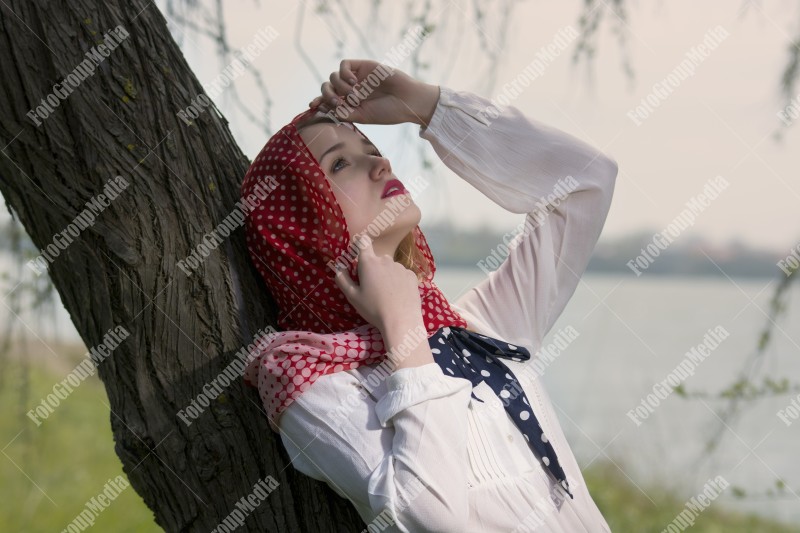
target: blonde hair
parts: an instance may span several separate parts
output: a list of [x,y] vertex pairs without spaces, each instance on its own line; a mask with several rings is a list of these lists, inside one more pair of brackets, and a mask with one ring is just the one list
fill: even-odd
[[416,244],[413,230],[403,238],[395,252],[393,259],[415,273],[419,281],[423,281],[429,272],[428,265],[426,259]]

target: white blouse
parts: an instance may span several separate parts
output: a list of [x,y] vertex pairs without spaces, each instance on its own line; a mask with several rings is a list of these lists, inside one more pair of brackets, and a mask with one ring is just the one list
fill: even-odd
[[[533,357],[524,363],[503,359],[520,382],[565,471],[574,500],[559,490],[489,386],[484,381],[473,389],[469,380],[445,375],[436,363],[398,370],[370,391],[359,383],[377,364],[322,376],[284,411],[279,421],[282,441],[296,470],[328,484],[336,493],[350,500],[371,531],[402,532],[609,532],[609,527],[588,492],[577,463],[538,375],[530,368],[543,339],[565,307],[587,265],[610,208],[617,171],[616,161],[579,139],[524,115],[512,105],[501,109],[499,116],[479,112],[490,108],[490,100],[474,94],[441,86],[439,100],[428,127],[420,127],[419,136],[429,141],[445,165],[500,206],[514,213],[526,213],[527,226],[519,243],[497,269],[451,305],[467,322],[470,330],[527,348]],[[567,197],[546,207],[547,217],[533,217],[546,198],[570,185]],[[346,417],[337,416],[336,408],[347,404]],[[470,398],[473,391],[484,403]]]

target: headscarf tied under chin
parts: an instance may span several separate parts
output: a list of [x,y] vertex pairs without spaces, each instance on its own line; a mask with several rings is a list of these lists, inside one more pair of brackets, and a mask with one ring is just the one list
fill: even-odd
[[[261,198],[245,216],[246,241],[251,260],[264,279],[279,308],[277,324],[282,331],[265,335],[255,340],[244,371],[245,382],[258,388],[273,430],[281,412],[320,376],[382,361],[387,357],[380,332],[359,315],[335,283],[333,270],[328,264],[345,262],[352,279],[358,281],[355,261],[345,261],[353,256],[354,249],[344,216],[324,172],[298,133],[296,124],[314,116],[318,106],[301,113],[271,137],[248,169],[241,187],[241,198]],[[421,311],[427,335],[422,342],[445,326],[467,327],[467,323],[449,304],[443,294],[433,282],[435,263],[423,233],[417,224],[413,230],[415,243],[427,264],[417,264],[424,277],[418,286],[422,304]],[[367,138],[353,123],[341,123],[363,136]],[[421,342],[411,334],[407,337],[410,343]]]

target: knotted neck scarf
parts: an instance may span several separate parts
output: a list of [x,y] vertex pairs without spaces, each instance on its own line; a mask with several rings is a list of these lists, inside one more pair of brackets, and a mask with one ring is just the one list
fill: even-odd
[[[352,240],[342,211],[323,170],[298,133],[298,124],[317,115],[317,106],[297,115],[269,139],[246,172],[240,191],[242,198],[257,199],[245,215],[245,235],[250,258],[278,304],[277,326],[280,330],[255,339],[244,370],[244,380],[248,385],[257,386],[272,430],[277,432],[280,413],[322,376],[384,361],[387,356],[380,331],[357,314],[335,282],[333,264],[345,265],[350,276],[358,283],[357,263],[353,260],[357,246]],[[505,408],[550,472],[568,492],[567,481],[553,449],[543,432],[524,393],[510,370],[498,358],[503,357],[522,361],[531,357],[527,350],[466,330],[467,323],[452,307],[433,281],[436,265],[423,233],[418,225],[412,230],[415,245],[421,253],[422,263],[414,260],[422,278],[418,285],[423,321],[434,359],[446,375],[468,379],[475,385],[485,380],[503,401]],[[354,124],[343,122],[334,127],[348,127],[368,139]]]

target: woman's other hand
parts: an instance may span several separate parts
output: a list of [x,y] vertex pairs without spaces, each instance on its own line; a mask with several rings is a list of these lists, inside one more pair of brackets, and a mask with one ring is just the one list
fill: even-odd
[[339,70],[331,73],[329,80],[321,85],[321,95],[315,98],[309,104],[310,108],[321,103],[319,110],[341,121],[385,125],[410,122],[423,126],[427,126],[436,107],[439,97],[439,86],[425,83],[415,79],[399,70],[371,60],[346,59],[341,61]]
[[405,331],[422,323],[421,302],[416,274],[387,255],[375,255],[370,237],[365,234],[357,244],[359,250],[357,267],[359,284],[355,283],[346,269],[339,270],[335,277],[335,281],[350,303],[362,317],[378,329],[386,337],[386,333],[401,330]]

